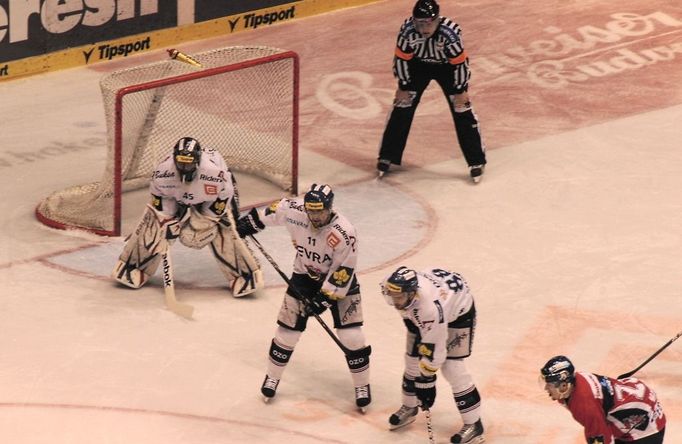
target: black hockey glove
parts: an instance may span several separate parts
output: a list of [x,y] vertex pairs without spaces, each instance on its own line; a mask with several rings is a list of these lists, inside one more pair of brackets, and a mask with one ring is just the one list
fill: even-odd
[[414,388],[415,386],[415,393],[421,404],[423,410],[429,409],[434,405],[436,394],[436,376],[435,374],[431,376],[420,376],[415,379]]
[[306,310],[309,315],[316,314],[318,315],[324,312],[326,309],[331,307],[331,301],[323,292],[319,292],[311,299],[310,299],[306,305]]
[[265,228],[265,226],[260,219],[258,213],[257,209],[254,207],[245,215],[239,218],[236,223],[237,227],[237,232],[240,237],[243,238],[249,235],[255,234]]

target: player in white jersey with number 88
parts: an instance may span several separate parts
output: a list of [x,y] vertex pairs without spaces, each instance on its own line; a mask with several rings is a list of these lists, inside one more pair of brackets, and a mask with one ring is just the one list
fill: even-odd
[[382,282],[382,291],[389,305],[394,306],[400,313],[407,329],[405,364],[402,387],[402,407],[388,418],[392,430],[413,422],[418,412],[417,406],[427,411],[434,404],[436,393],[436,375],[439,370],[450,384],[455,403],[465,425],[451,437],[451,443],[483,443],[483,428],[480,417],[480,395],[462,359],[471,355],[476,319],[475,305],[467,283],[456,273],[439,268],[431,268],[418,272],[403,266],[396,270]]

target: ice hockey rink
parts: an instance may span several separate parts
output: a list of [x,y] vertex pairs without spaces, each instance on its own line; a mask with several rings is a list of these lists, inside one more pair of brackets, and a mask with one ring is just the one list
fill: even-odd
[[[479,313],[474,352],[467,362],[481,393],[487,442],[507,444],[575,444],[584,442],[581,429],[566,410],[551,401],[537,384],[538,369],[553,355],[567,354],[579,369],[614,376],[632,370],[682,329],[682,3],[670,0],[508,2],[500,0],[442,0],[442,13],[459,21],[472,62],[471,93],[490,161],[481,184],[471,185],[442,93],[432,84],[417,113],[402,166],[379,183],[374,177],[375,158],[394,89],[391,61],[397,29],[410,12],[413,0],[388,0],[244,33],[177,45],[187,53],[231,45],[260,44],[297,51],[301,59],[300,190],[315,182],[329,182],[336,191],[336,207],[357,225],[360,244],[359,274],[367,340],[372,345],[371,378],[373,402],[365,415],[356,412],[350,376],[340,351],[315,321],[309,322],[271,404],[263,404],[259,391],[284,285],[264,259],[267,287],[254,297],[232,299],[209,252],[173,247],[178,299],[195,307],[194,321],[183,320],[165,308],[160,276],[138,291],[118,287],[108,278],[124,240],[46,228],[33,216],[37,203],[54,190],[99,180],[104,169],[106,132],[98,80],[106,72],[167,57],[161,50],[115,62],[0,83],[1,136],[0,167],[5,190],[0,209],[0,441],[7,443],[297,443],[428,443],[424,415],[409,427],[389,433],[387,417],[400,406],[404,327],[398,314],[380,296],[379,282],[399,265],[447,267],[462,274],[472,287]],[[637,374],[658,393],[668,419],[666,443],[682,443],[682,343],[675,342]],[[432,414],[436,442],[445,444],[461,424],[445,380],[441,378]],[[270,228],[257,237],[285,271],[290,271],[294,253],[284,228]]]

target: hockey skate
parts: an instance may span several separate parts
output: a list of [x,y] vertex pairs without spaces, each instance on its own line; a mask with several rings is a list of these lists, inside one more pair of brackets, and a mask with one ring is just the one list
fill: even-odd
[[479,444],[484,442],[483,434],[484,430],[480,418],[476,423],[472,424],[465,424],[456,434],[451,437],[450,442],[457,444]]
[[399,410],[392,414],[389,418],[390,430],[394,430],[414,422],[418,413],[418,407],[409,407],[405,405],[402,405]]
[[474,183],[479,183],[482,178],[483,173],[485,168],[485,165],[473,165],[469,167],[470,173],[471,178]]
[[389,170],[391,164],[390,160],[383,159],[379,159],[377,166],[378,178],[381,179]]
[[371,398],[370,385],[368,384],[363,386],[355,387],[355,392],[356,404],[359,409],[362,413],[366,413],[366,408],[371,402]]
[[268,402],[275,396],[277,387],[279,383],[279,379],[275,379],[270,377],[266,375],[261,388],[261,394],[262,392],[264,402]]

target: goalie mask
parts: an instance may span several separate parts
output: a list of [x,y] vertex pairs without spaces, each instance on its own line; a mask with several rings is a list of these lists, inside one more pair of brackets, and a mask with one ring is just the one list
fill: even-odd
[[402,310],[406,310],[414,302],[418,288],[418,279],[415,271],[404,266],[401,266],[388,277],[382,284],[382,292],[388,304],[393,306],[397,309]]
[[542,367],[539,382],[547,392],[553,400],[560,400],[568,398],[572,390],[572,386],[575,380],[575,368],[571,361],[566,356],[560,355],[552,358]]
[[315,228],[319,228],[329,223],[331,219],[334,194],[330,186],[325,184],[319,185],[314,183],[304,197],[304,207],[309,220]]
[[197,168],[200,162],[202,150],[199,142],[195,139],[189,137],[185,137],[178,140],[175,145],[173,155],[174,163],[182,181],[187,182],[192,181],[195,176]]

